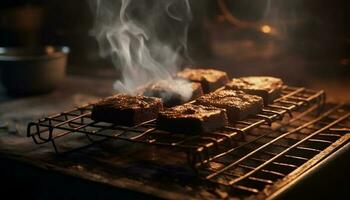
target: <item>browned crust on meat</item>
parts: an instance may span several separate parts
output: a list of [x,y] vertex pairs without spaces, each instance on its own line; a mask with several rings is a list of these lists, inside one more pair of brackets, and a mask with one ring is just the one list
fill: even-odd
[[93,120],[112,123],[129,126],[135,125],[149,120],[155,119],[158,115],[159,111],[163,109],[161,99],[152,97],[148,97],[137,95],[138,96],[133,96],[125,94],[119,94],[103,99],[93,105],[91,117]]
[[229,121],[241,120],[245,118],[250,115],[254,115],[258,113],[262,110],[263,106],[263,100],[261,97],[247,94],[242,91],[226,90],[222,90],[216,92],[205,95],[199,98],[195,102],[195,104],[200,105],[212,106],[220,108],[226,109],[227,114]]
[[230,83],[226,84],[226,89],[241,90],[249,94],[261,96],[264,100],[264,104],[266,105],[273,102],[276,99],[281,95],[283,85],[283,81],[279,78],[272,77],[266,76],[252,76],[248,77],[234,78]]
[[[200,83],[188,82],[184,80],[178,80],[174,79],[176,80],[163,80],[151,83],[144,87],[140,89],[139,89],[138,93],[146,96],[157,97],[162,99],[163,103],[164,106],[169,107],[170,107],[182,104],[195,99],[203,95],[203,91]],[[183,90],[189,90],[190,94],[189,98],[185,99],[181,93],[185,91]]]
[[182,105],[167,109],[159,113],[157,121],[157,128],[165,130],[172,132],[183,133],[199,133],[210,132],[223,127],[227,124],[226,110],[213,107],[189,104]]
[[230,81],[229,80],[227,73],[225,72],[213,69],[194,69],[186,68],[182,71],[177,73],[177,77],[189,80],[195,82],[201,83],[204,93],[208,93],[214,91],[219,88],[223,86]]

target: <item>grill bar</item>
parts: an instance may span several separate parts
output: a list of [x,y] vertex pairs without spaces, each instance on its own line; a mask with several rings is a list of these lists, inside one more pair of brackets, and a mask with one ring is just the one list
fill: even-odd
[[[190,136],[165,132],[155,128],[155,119],[132,127],[125,127],[107,123],[95,122],[90,119],[91,105],[87,105],[33,122],[28,125],[28,137],[32,137],[35,143],[39,144],[51,142],[56,152],[59,153],[59,148],[56,144],[56,140],[72,133],[80,133],[86,136],[92,144],[98,142],[90,137],[95,136],[107,139],[115,139],[146,144],[177,148],[186,152],[188,164],[205,180],[228,186],[235,191],[242,192],[246,194],[257,194],[264,186],[273,184],[277,179],[281,179],[320,152],[335,141],[344,135],[350,128],[346,127],[332,126],[335,124],[339,125],[342,118],[336,120],[322,121],[323,117],[331,119],[334,112],[343,105],[336,106],[317,117],[307,118],[316,112],[320,112],[325,100],[325,95],[323,91],[315,91],[304,88],[284,87],[281,99],[277,99],[273,104],[266,106],[262,112],[245,120],[238,121],[220,130],[207,134]],[[288,127],[293,129],[276,136],[276,131],[283,127]],[[220,163],[221,168],[212,169],[207,166],[211,163]],[[225,182],[221,179],[225,176],[229,177]],[[309,146],[303,145],[307,141]],[[273,128],[269,128],[272,124],[274,124]],[[231,155],[232,159],[226,159]],[[289,118],[284,117],[287,113]],[[239,167],[242,171],[237,171]],[[299,136],[294,138],[295,134]]]
[[[226,151],[215,155],[199,163],[197,163],[196,167],[198,167],[204,164],[216,159],[232,152],[236,150],[237,149],[241,148],[257,141],[262,138],[267,137],[271,133],[269,133],[258,136],[256,136],[253,140],[245,142],[245,143],[239,146],[237,146]],[[309,108],[305,111],[294,118],[293,118],[287,122],[288,124],[293,122],[316,110],[318,107],[318,105],[315,105]],[[239,129],[235,131],[241,131]],[[286,125],[286,124],[287,123],[283,124]]]
[[325,101],[326,96],[324,91],[317,91],[304,88],[285,86],[280,97],[271,104],[266,106],[258,115],[250,116],[244,120],[237,121],[215,132],[198,135],[186,135],[179,133],[171,133],[157,129],[155,119],[130,127],[121,126],[113,124],[93,121],[91,117],[92,103],[35,121],[28,124],[27,135],[37,144],[51,143],[56,153],[60,153],[59,139],[69,135],[75,135],[80,134],[91,142],[86,146],[91,146],[107,139],[113,139],[163,147],[170,151],[179,150],[185,153],[183,157],[198,176],[205,183],[213,184],[219,188],[228,188],[228,192],[241,197],[246,197],[259,194],[270,195],[276,185],[282,185],[286,183],[281,181],[298,174],[326,156],[330,155],[332,151],[350,140],[350,107],[346,105],[326,106]]
[[[287,149],[283,151],[279,154],[274,156],[274,157],[269,160],[265,161],[263,164],[256,168],[251,171],[243,176],[240,177],[229,183],[232,185],[251,175],[264,167],[275,160],[283,155],[289,151],[293,148],[295,148],[299,145],[320,132],[321,132],[329,128],[340,121],[341,121],[350,116],[350,114],[348,114],[342,117],[338,120],[319,130],[293,145]],[[219,173],[214,173],[216,174],[207,177],[208,179],[218,174]],[[266,147],[270,143],[267,143],[266,146],[264,145],[262,145]],[[232,166],[230,165],[227,169]]]
[[189,164],[194,168],[207,162],[221,153],[216,151],[224,144],[234,145],[236,138],[254,128],[264,125],[270,125],[275,121],[283,119],[285,114],[292,116],[292,112],[307,106],[314,105],[310,107],[317,109],[324,102],[325,94],[323,91],[316,91],[303,88],[298,88],[285,86],[282,92],[282,96],[274,101],[274,103],[268,106],[259,114],[243,121],[239,121],[235,124],[230,125],[221,130],[202,136],[192,136],[177,134],[173,134],[155,129],[155,119],[132,127],[124,127],[105,123],[95,122],[90,119],[92,105],[87,105],[42,119],[37,122],[33,122],[28,125],[28,137],[32,137],[35,143],[40,144],[52,142],[56,153],[60,153],[54,141],[72,133],[80,133],[85,135],[92,142],[91,136],[123,140],[140,143],[179,148],[187,152]]
[[[207,165],[202,165],[198,168],[201,174],[207,174],[202,178],[226,186],[230,186],[243,189],[239,186],[249,183],[249,190],[252,194],[256,194],[256,190],[261,191],[260,187],[264,187],[271,184],[267,181],[259,181],[258,178],[267,179],[273,175],[283,178],[292,172],[300,169],[300,166],[310,162],[316,157],[325,156],[325,153],[319,153],[325,151],[331,147],[335,148],[337,141],[348,141],[350,137],[349,131],[341,131],[342,134],[337,134],[336,130],[346,130],[349,128],[343,126],[350,126],[350,112],[343,112],[344,105],[337,105],[318,116],[306,120],[299,117],[306,117],[305,112],[288,122],[299,121],[304,123],[284,133],[275,137],[269,136],[270,140],[266,143],[259,143],[260,147],[241,152],[243,148],[252,143],[245,144],[230,150],[219,155],[207,162]],[[292,134],[298,135],[302,139],[292,139],[296,141],[288,145],[280,145],[284,149],[277,152],[271,152],[265,149],[277,150],[275,149],[276,142]],[[295,155],[295,150],[312,152],[307,157]],[[309,126],[316,126],[317,128],[309,129],[314,131],[307,134],[300,132]],[[210,163],[220,164],[221,168],[212,169]],[[333,140],[319,139],[315,138],[321,136],[330,136]],[[239,168],[248,169],[242,174],[236,174]],[[255,134],[256,138],[262,138],[268,134],[260,135]],[[261,177],[256,175],[266,173],[271,175]],[[317,147],[304,146],[306,143],[310,145],[322,145]],[[251,183],[251,181],[260,182],[260,184]],[[275,181],[272,177],[271,181]],[[236,176],[229,176],[232,174]],[[329,123],[324,123],[326,121]]]

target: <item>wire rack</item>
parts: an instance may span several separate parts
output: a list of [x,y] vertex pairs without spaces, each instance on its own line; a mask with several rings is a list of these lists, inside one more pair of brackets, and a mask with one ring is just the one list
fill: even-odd
[[257,129],[246,132],[243,138],[236,139],[238,145],[201,163],[197,163],[197,169],[201,177],[206,180],[216,183],[224,187],[230,187],[229,191],[236,196],[262,195],[262,198],[270,196],[274,191],[274,186],[278,183],[280,188],[294,178],[300,175],[313,165],[332,153],[336,149],[350,141],[350,107],[347,105],[332,105],[316,116],[314,113],[316,107],[311,107],[305,111],[301,112],[294,118],[274,129],[261,127]]
[[[52,143],[56,153],[61,153],[56,142],[59,138],[75,133],[79,133],[84,134],[92,143],[96,142],[95,137],[108,138],[146,144],[162,146],[173,148],[178,148],[186,152],[188,162],[191,167],[196,170],[208,163],[219,158],[223,155],[229,154],[238,144],[238,140],[245,138],[245,134],[252,129],[259,127],[269,127],[274,122],[282,120],[287,114],[289,118],[293,117],[293,112],[313,108],[320,110],[325,101],[325,92],[312,90],[302,87],[296,87],[284,86],[281,97],[275,100],[274,103],[267,106],[258,114],[250,117],[243,121],[237,121],[220,130],[210,133],[195,135],[189,135],[178,133],[171,133],[156,129],[155,119],[137,125],[132,127],[126,127],[108,123],[92,121],[90,117],[91,115],[92,104],[85,105],[77,108],[38,120],[39,121],[28,123],[27,136],[32,138],[36,144]],[[219,170],[215,176],[208,176],[208,180],[216,177]]]

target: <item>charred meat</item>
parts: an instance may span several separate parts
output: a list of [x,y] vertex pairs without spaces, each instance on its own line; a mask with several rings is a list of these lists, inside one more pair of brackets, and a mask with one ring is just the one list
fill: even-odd
[[202,86],[198,83],[193,83],[183,80],[162,80],[150,84],[143,88],[139,90],[139,93],[146,96],[157,97],[161,98],[165,107],[170,107],[182,104],[197,98],[203,95]]
[[263,106],[263,100],[261,97],[247,94],[242,91],[226,90],[222,90],[220,91],[214,92],[203,96],[199,98],[195,101],[195,104],[199,105],[212,106],[220,108],[226,109],[227,115],[230,122],[243,119],[250,115],[254,115],[258,113],[262,110]]
[[165,110],[159,113],[157,121],[157,127],[160,129],[172,132],[183,133],[201,133],[210,132],[223,127],[227,124],[226,110],[213,107],[189,104],[183,104],[185,105],[176,106]]
[[133,96],[125,94],[118,94],[102,100],[93,105],[91,117],[93,120],[98,121],[107,122],[116,124],[128,126],[132,126],[143,122],[157,118],[159,111],[163,109],[161,99],[152,97],[138,96]]
[[266,105],[273,102],[274,100],[278,98],[281,94],[283,83],[281,79],[273,77],[263,76],[249,76],[251,77],[234,78],[231,82],[226,85],[226,89],[241,90],[248,94],[257,95],[263,98],[264,100],[264,104]]
[[219,88],[223,86],[230,81],[229,80],[229,79],[226,72],[221,71],[212,69],[193,69],[187,68],[182,71],[177,73],[177,77],[189,80],[193,82],[196,82],[201,83],[204,93],[208,93],[214,91]]

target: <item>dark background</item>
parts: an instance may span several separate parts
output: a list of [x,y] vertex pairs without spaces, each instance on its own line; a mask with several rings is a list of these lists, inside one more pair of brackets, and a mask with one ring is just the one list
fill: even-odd
[[[189,53],[192,60],[187,63],[221,69],[227,71],[231,77],[246,75],[275,75],[283,78],[286,83],[318,89],[325,89],[329,99],[350,101],[350,29],[349,24],[350,16],[348,0],[227,0],[226,5],[230,12],[242,22],[249,24],[265,23],[275,28],[276,33],[267,34],[262,32],[258,27],[246,27],[230,23],[224,16],[216,0],[190,0],[194,17],[189,30]],[[68,70],[69,81],[53,93],[53,97],[39,96],[29,107],[38,109],[40,114],[47,115],[48,100],[58,99],[64,103],[59,104],[54,101],[52,106],[59,112],[68,100],[76,94],[80,93],[85,94],[79,98],[84,99],[91,93],[100,92],[108,83],[112,89],[113,80],[118,74],[108,59],[104,59],[99,56],[97,43],[89,33],[93,25],[93,16],[86,1],[60,0],[0,0],[0,46],[35,46],[48,44],[69,46],[71,50],[69,57]],[[47,189],[54,190],[61,187],[53,187],[44,184],[46,180],[57,180],[63,184],[69,183],[66,188],[77,185],[81,186],[77,193],[86,192],[87,186],[79,181],[49,175],[38,172],[26,171],[24,165],[16,165],[9,161],[0,161],[3,182],[8,186],[1,191],[19,198],[37,196],[29,192],[38,191],[43,199],[47,198]],[[78,81],[76,75],[91,78],[112,78],[110,82],[96,86],[96,82],[101,83],[100,79],[89,84],[90,80]],[[9,99],[7,101],[21,104],[28,99]],[[18,116],[27,108],[23,106],[12,106],[18,108]],[[62,193],[58,190],[52,195],[60,199]],[[103,193],[105,197],[115,195],[108,193]],[[22,191],[18,193],[18,188],[28,188]],[[270,9],[266,9],[268,3],[272,3]],[[137,194],[132,192],[131,196],[137,198]],[[42,185],[34,185],[39,181]],[[332,172],[337,172],[334,166]],[[77,97],[77,104],[81,103]],[[34,186],[36,190],[30,190]],[[43,175],[38,178],[39,173]]]
[[[193,16],[188,35],[188,45],[190,60],[185,60],[185,63],[203,67],[209,67],[224,70],[232,77],[252,75],[267,75],[278,76],[284,79],[285,83],[297,86],[304,86],[316,89],[324,89],[332,97],[340,97],[339,100],[350,99],[350,93],[348,96],[350,71],[350,32],[349,28],[350,8],[348,1],[342,0],[223,0],[229,13],[235,17],[243,24],[249,24],[253,26],[245,26],[230,23],[218,2],[221,0],[190,0]],[[87,1],[53,0],[2,0],[0,4],[0,46],[35,46],[48,44],[69,46],[71,50],[67,70],[68,74],[101,78],[110,78],[115,80],[120,75],[108,58],[100,58],[97,41],[89,34],[93,26],[94,18]],[[267,34],[261,31],[261,25],[268,25],[273,28],[271,33]]]
[[[320,0],[227,0],[226,3],[232,14],[242,21],[249,22],[259,22],[264,21],[274,25],[278,31],[278,35],[266,34],[254,28],[246,28],[232,25],[224,18],[216,0],[191,0],[191,4],[194,18],[189,31],[189,49],[193,64],[216,67],[228,71],[232,76],[258,74],[270,74],[285,77],[297,83],[301,81],[300,75],[313,75],[339,78],[344,76],[348,76],[350,71],[350,57],[349,53],[350,41],[348,2],[344,0],[336,0],[332,1]],[[89,33],[93,24],[93,16],[86,1],[54,0],[2,0],[0,4],[0,46],[15,46],[47,44],[68,45],[71,49],[68,71],[72,73],[85,73],[103,68],[112,68],[109,60],[100,58],[96,41]],[[269,2],[271,9],[266,9]]]

